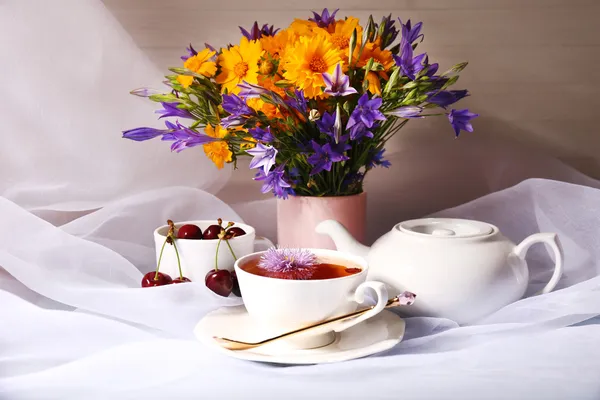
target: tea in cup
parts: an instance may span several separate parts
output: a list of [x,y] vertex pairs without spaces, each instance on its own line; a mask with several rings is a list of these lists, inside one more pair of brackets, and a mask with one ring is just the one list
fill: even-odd
[[388,300],[388,294],[384,284],[376,281],[366,281],[368,266],[363,258],[333,250],[319,249],[271,249],[250,254],[238,259],[234,266],[245,307],[250,317],[262,325],[267,335],[276,335],[305,327],[332,318],[341,316],[356,311],[358,304],[364,302],[367,289],[373,289],[377,297],[377,304],[370,310],[358,317],[341,321],[332,326],[307,332],[286,340],[287,346],[298,349],[307,349],[321,347],[332,343],[335,339],[335,332],[340,332],[376,315],[384,309]]
[[[259,245],[265,248],[273,247],[273,243],[265,238],[256,236],[255,230],[252,226],[235,221],[233,227],[241,228],[246,234],[232,237],[228,240],[231,250],[225,243],[221,243],[217,260],[216,255],[219,239],[175,239],[183,274],[192,281],[204,282],[207,273],[215,268],[216,261],[219,269],[226,269],[232,271],[235,261],[231,249],[237,258],[255,252],[255,245]],[[164,249],[160,263],[160,271],[175,277],[179,275],[177,256],[173,246],[167,245]],[[164,225],[155,229],[154,233],[156,260],[157,264],[170,226]],[[210,226],[216,224],[217,220],[197,220],[195,221],[184,221],[175,223],[175,233],[177,237],[177,230],[183,226],[189,224],[196,225],[203,233]]]

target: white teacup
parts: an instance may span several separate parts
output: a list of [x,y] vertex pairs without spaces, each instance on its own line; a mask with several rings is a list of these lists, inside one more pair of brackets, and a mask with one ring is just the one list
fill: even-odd
[[335,332],[340,332],[376,315],[384,309],[388,300],[388,295],[384,284],[376,281],[366,281],[368,266],[363,258],[333,250],[319,249],[307,249],[313,252],[321,263],[330,263],[352,267],[359,267],[362,271],[351,275],[337,278],[312,280],[288,280],[261,276],[245,271],[242,267],[250,261],[260,258],[264,251],[258,252],[239,258],[235,265],[235,269],[246,309],[251,318],[256,320],[264,327],[265,335],[276,335],[304,327],[331,318],[347,314],[356,310],[359,303],[365,302],[365,293],[368,288],[373,289],[377,296],[377,304],[373,309],[353,319],[341,321],[335,325],[326,328],[305,333],[285,340],[288,347],[307,349],[321,347],[332,343],[335,339]]
[[[203,282],[207,273],[215,267],[215,259],[218,239],[208,240],[176,239],[176,244],[180,259],[183,275],[193,282]],[[273,246],[272,242],[265,238],[256,236],[255,229],[249,225],[233,221],[235,226],[243,229],[247,234],[228,240],[236,257],[239,258],[255,252],[255,243],[266,249]],[[179,270],[174,246],[167,244],[164,249],[160,266],[160,271],[168,274],[173,278],[179,277]],[[218,268],[233,271],[235,259],[225,241],[220,242],[218,258]],[[154,234],[156,257],[156,263],[159,259],[161,250],[164,243],[169,229],[169,225],[163,225],[154,230]],[[216,224],[216,220],[197,220],[195,221],[184,221],[175,223],[176,230],[186,224],[195,224],[203,231],[211,225]],[[226,226],[228,221],[224,221],[223,226]]]

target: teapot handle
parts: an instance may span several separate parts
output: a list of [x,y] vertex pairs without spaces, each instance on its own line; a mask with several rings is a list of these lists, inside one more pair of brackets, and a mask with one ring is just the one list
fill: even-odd
[[562,248],[558,236],[554,233],[537,233],[525,238],[514,250],[514,254],[524,260],[527,252],[532,245],[536,243],[544,243],[551,247],[554,254],[555,264],[553,275],[550,280],[543,289],[536,293],[536,295],[549,293],[555,288],[563,273],[563,264],[564,258]]

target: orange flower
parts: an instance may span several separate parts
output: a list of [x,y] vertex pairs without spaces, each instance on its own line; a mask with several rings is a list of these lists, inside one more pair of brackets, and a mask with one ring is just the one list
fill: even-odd
[[[204,144],[203,147],[204,151],[208,158],[214,162],[218,169],[222,169],[225,162],[231,162],[233,154],[230,150],[228,144],[225,140],[221,140]],[[219,125],[215,128],[208,124],[205,129],[205,133],[209,136],[219,138],[224,138],[227,134],[227,130]]]
[[379,75],[374,72],[368,72],[366,78],[368,82],[368,91],[374,94],[381,96],[381,83]]
[[[278,107],[274,105],[269,103],[265,103],[262,99],[258,98],[250,98],[252,99],[247,99],[246,103],[250,107],[256,111],[262,111],[269,119],[276,118],[282,118],[282,114]],[[259,76],[259,85],[265,88],[278,94],[283,97],[285,96],[285,91],[281,88],[276,86],[275,82],[280,79]]]
[[[395,65],[395,62],[392,55],[391,51],[387,50],[383,50],[374,43],[371,42],[366,44],[364,48],[360,58],[357,62],[356,66],[360,68],[364,67],[366,65],[370,58],[373,58],[375,62],[382,64],[386,72],[388,70]],[[355,59],[358,55],[359,45],[354,52]]]

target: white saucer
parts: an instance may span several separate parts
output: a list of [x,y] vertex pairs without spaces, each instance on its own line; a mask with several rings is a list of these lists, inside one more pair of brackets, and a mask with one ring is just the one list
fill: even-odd
[[273,336],[265,333],[263,329],[250,318],[244,306],[223,307],[206,315],[196,326],[194,330],[195,336],[203,343],[233,357],[246,360],[282,364],[313,364],[339,362],[364,357],[390,349],[402,340],[405,329],[405,322],[400,317],[388,310],[384,310],[377,315],[336,335],[335,341],[329,345],[315,349],[303,350],[294,350],[278,345],[277,342],[252,349],[237,351],[229,350],[222,347],[213,339],[214,336],[225,337],[241,341],[254,342]]

